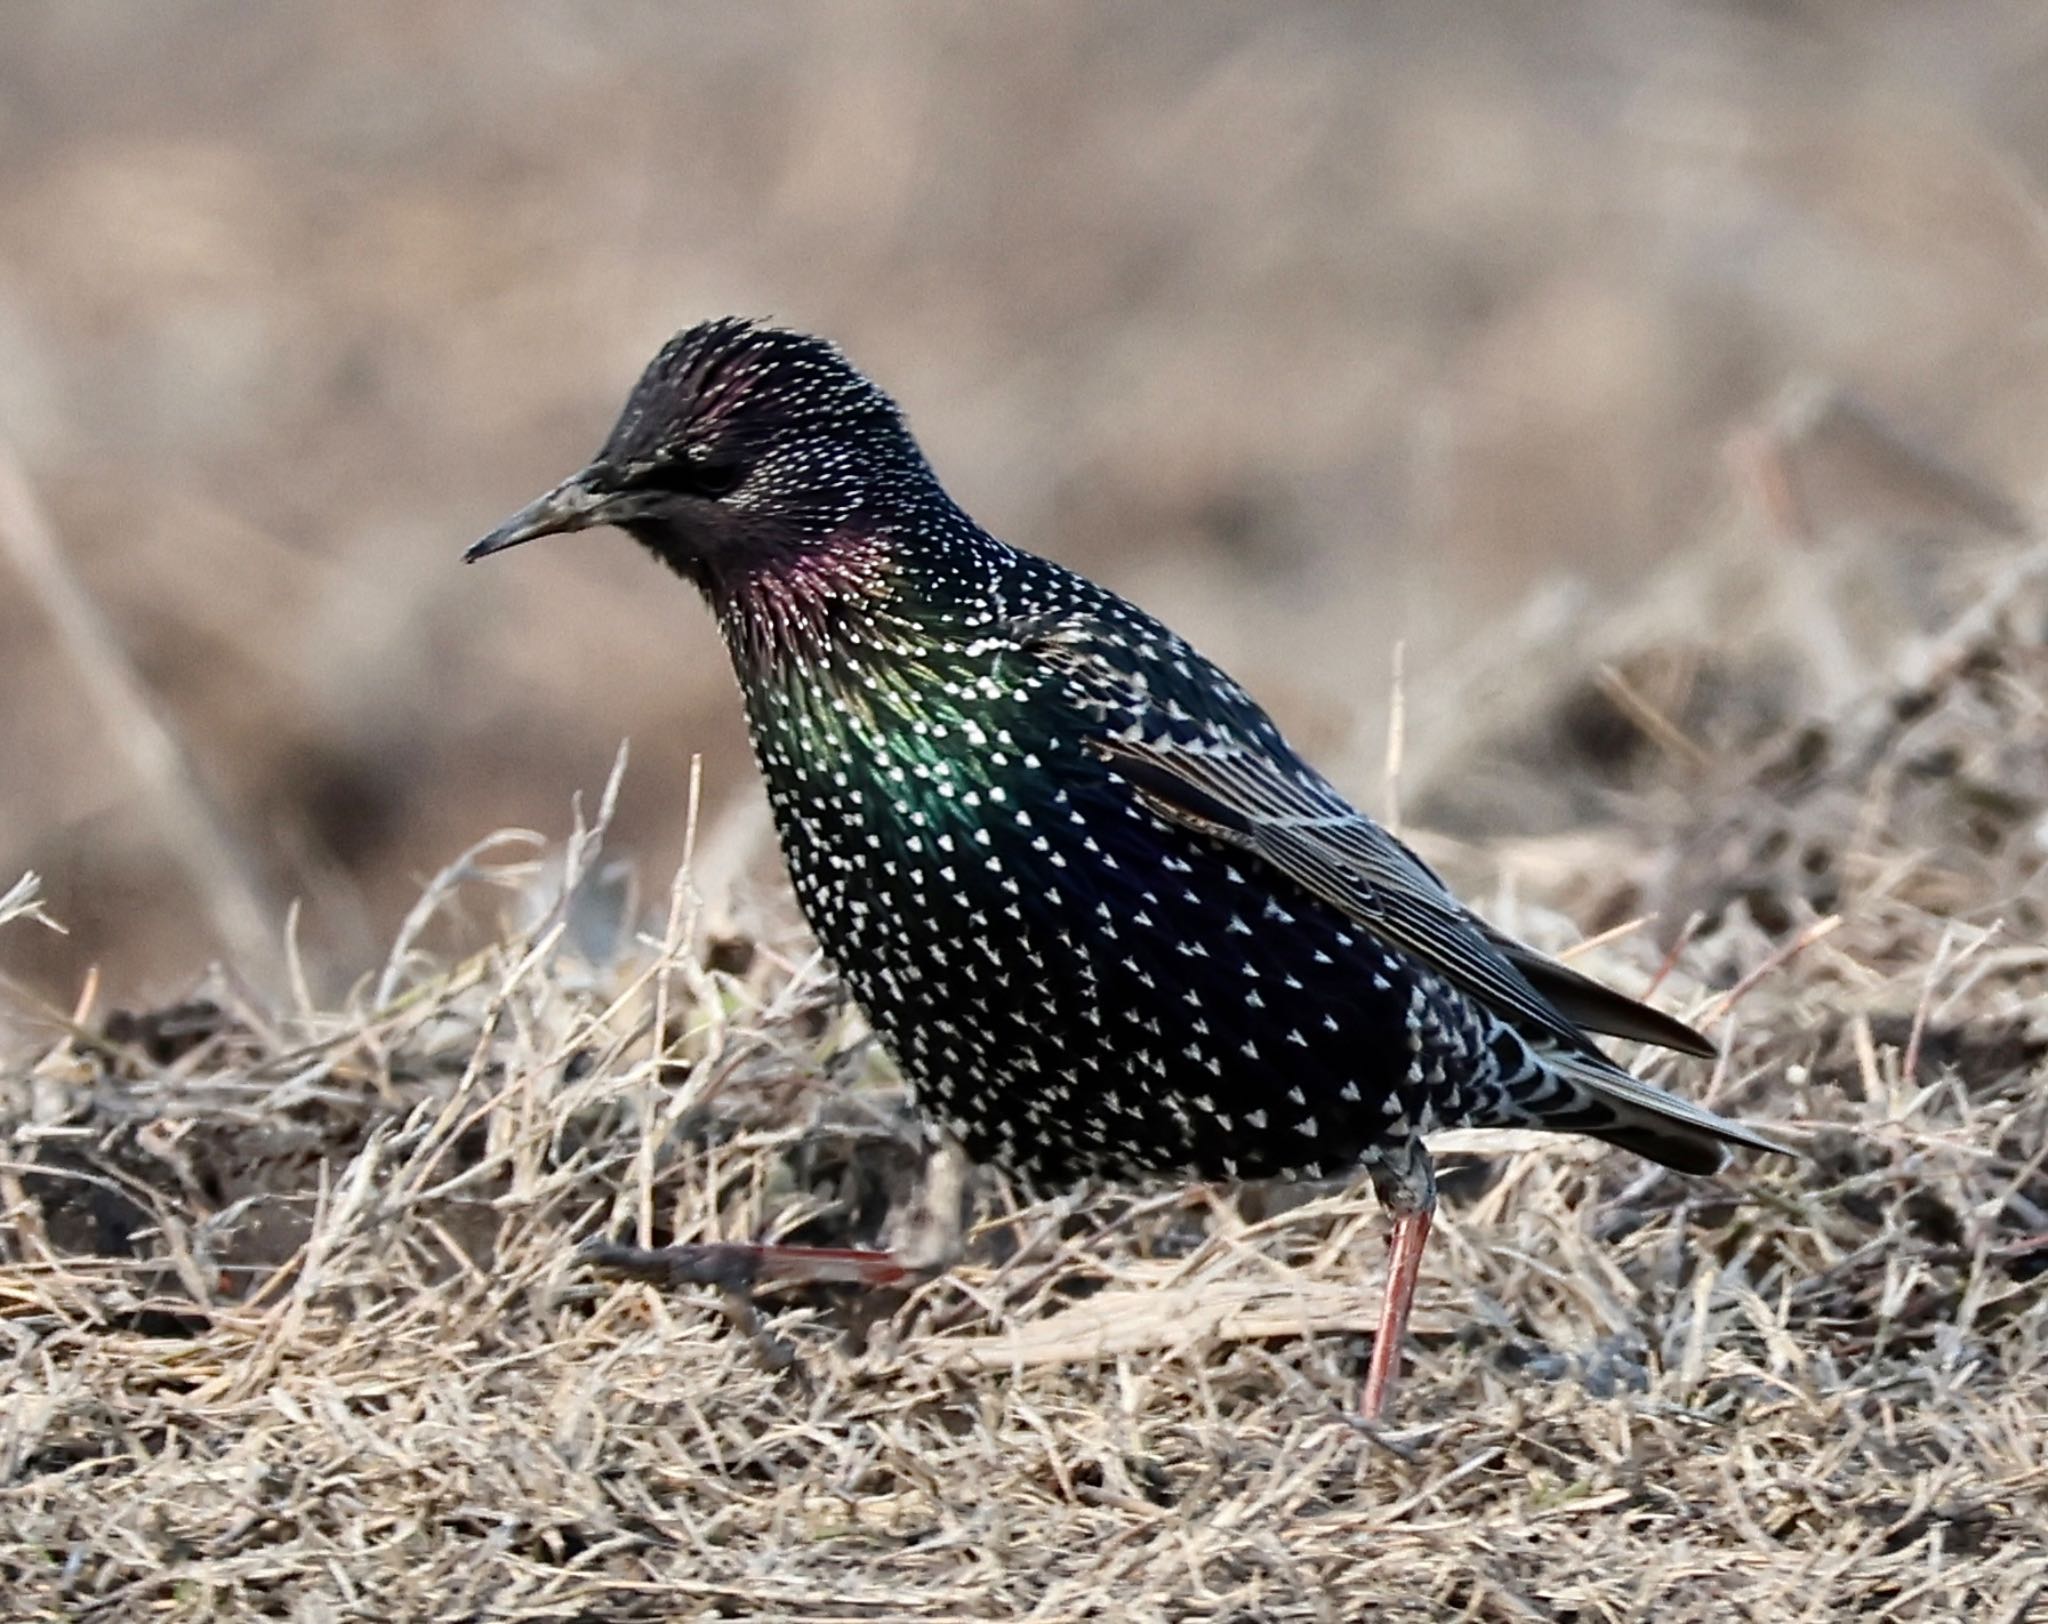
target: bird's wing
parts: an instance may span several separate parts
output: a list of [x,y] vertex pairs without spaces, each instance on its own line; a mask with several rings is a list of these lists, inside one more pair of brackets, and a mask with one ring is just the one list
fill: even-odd
[[1685,1023],[1609,987],[1518,942],[1473,917],[1473,926],[1485,932],[1499,952],[1550,1004],[1583,1030],[1658,1046],[1704,1058],[1712,1058],[1719,1052],[1711,1041]]
[[1585,1048],[1585,1030],[1598,1031],[1702,1054],[1714,1053],[1709,1042],[1689,1028],[1512,941],[1474,917],[1403,843],[1351,807],[1316,776],[1257,749],[1205,742],[1194,745],[1126,737],[1099,738],[1094,747],[1156,814],[1255,853],[1387,944],[1414,956],[1450,982],[1531,1032],[1548,1035],[1575,1050]]

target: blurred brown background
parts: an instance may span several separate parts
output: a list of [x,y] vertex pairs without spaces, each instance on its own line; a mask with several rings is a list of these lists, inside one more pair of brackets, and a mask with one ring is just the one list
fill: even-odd
[[[2016,3],[1201,4],[482,4],[12,0],[0,12],[0,464],[119,643],[269,899],[303,898],[316,972],[345,979],[375,962],[421,878],[499,824],[562,831],[572,790],[600,785],[621,736],[634,742],[618,834],[658,893],[680,850],[689,755],[702,751],[714,802],[751,786],[736,703],[703,612],[621,538],[594,534],[465,571],[461,546],[593,449],[643,360],[676,328],[715,312],[763,314],[831,334],[902,399],[950,488],[997,533],[1095,573],[1173,621],[1243,677],[1366,805],[1377,805],[1392,642],[1404,639],[1412,738],[1530,603],[1563,589],[1617,607],[1742,500],[1728,457],[1802,378],[1847,391],[1909,437],[2024,499],[2039,479],[2048,424],[2048,9]],[[52,581],[0,553],[0,887],[33,866],[74,934],[9,933],[6,971],[57,992],[96,962],[125,995],[173,993],[221,946],[180,844],[52,614]],[[1456,766],[1416,751],[1417,795]]]

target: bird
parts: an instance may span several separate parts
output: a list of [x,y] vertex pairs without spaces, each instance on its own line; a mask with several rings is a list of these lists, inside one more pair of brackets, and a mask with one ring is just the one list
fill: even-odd
[[[728,316],[681,331],[647,365],[594,459],[468,548],[472,561],[551,535],[615,526],[702,593],[730,654],[783,855],[806,921],[897,1068],[932,1141],[1046,1191],[1094,1179],[1236,1181],[1366,1175],[1391,1220],[1387,1277],[1360,1408],[1379,1419],[1394,1385],[1436,1196],[1427,1135],[1452,1126],[1509,1126],[1586,1134],[1691,1175],[1721,1170],[1731,1147],[1785,1152],[1774,1139],[1637,1078],[1598,1046],[1596,1034],[1705,1057],[1716,1050],[1698,1031],[1523,945],[1472,913],[1407,845],[1351,803],[1295,750],[1247,690],[1160,621],[1091,579],[991,535],[946,493],[894,399],[824,338]],[[908,1265],[887,1251],[709,1243],[628,1254],[698,1280],[895,1280]]]

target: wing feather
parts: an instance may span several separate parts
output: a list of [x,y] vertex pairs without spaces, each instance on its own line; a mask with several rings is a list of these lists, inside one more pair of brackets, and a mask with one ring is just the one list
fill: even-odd
[[1713,1054],[1712,1044],[1690,1028],[1531,950],[1476,919],[1408,847],[1347,804],[1334,789],[1307,769],[1253,749],[1116,738],[1097,741],[1096,749],[1130,781],[1154,812],[1255,853],[1387,944],[1419,959],[1452,983],[1530,1031],[1577,1050],[1590,1030],[1699,1054]]

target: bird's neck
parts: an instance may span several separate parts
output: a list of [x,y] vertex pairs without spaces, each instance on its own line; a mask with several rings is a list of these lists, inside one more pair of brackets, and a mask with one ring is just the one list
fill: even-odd
[[744,693],[750,726],[772,798],[804,801],[843,792],[849,783],[872,784],[875,804],[895,806],[907,817],[921,810],[943,823],[999,762],[1004,740],[1023,741],[1033,730],[1013,640],[1005,634],[1001,545],[990,540],[985,548],[936,551],[844,542],[796,565],[722,584],[711,596]]
[[707,576],[703,584],[743,686],[801,677],[833,666],[839,644],[864,642],[868,627],[893,619],[901,569],[889,546],[879,538],[849,537]]
[[869,681],[906,663],[928,663],[1000,618],[1001,544],[985,536],[941,543],[894,534],[849,532],[832,536],[820,544],[757,558],[745,566],[702,580],[743,686]]

